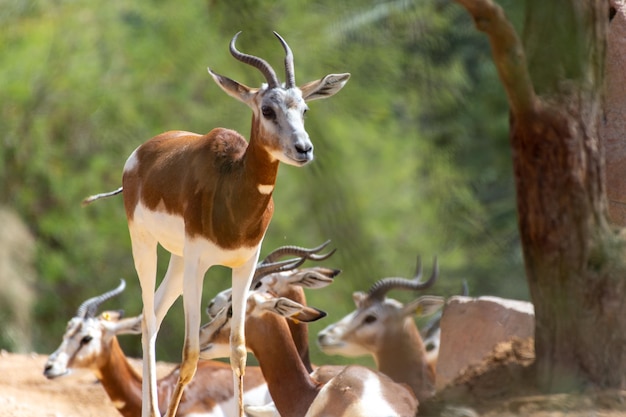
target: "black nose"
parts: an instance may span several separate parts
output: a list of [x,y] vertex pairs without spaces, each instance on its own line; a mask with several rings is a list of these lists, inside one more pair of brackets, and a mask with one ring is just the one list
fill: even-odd
[[49,377],[49,374],[53,367],[52,364],[49,364],[47,363],[44,368],[44,373],[43,371],[44,376]]
[[295,145],[296,150],[298,153],[307,154],[313,150],[313,148],[312,144],[308,143],[299,143]]

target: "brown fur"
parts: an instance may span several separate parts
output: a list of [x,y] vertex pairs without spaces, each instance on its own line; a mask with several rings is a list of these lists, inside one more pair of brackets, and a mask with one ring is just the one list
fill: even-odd
[[[102,385],[113,403],[124,404],[118,411],[125,417],[136,417],[141,415],[141,407],[142,377],[128,361],[117,340],[114,336],[110,346],[110,353],[99,357],[95,371]],[[177,415],[182,416],[196,411],[209,410],[221,402],[225,402],[234,395],[232,381],[232,372],[230,365],[215,361],[199,361],[196,376],[186,388],[178,410]],[[157,382],[159,394],[159,406],[161,413],[165,411],[172,391],[178,379],[178,367],[169,374]],[[260,367],[248,366],[246,370],[245,389],[253,389],[265,382]]]
[[257,184],[275,184],[278,164],[266,151],[255,146],[252,139],[249,147],[243,137],[235,131],[219,128],[204,135],[176,131],[166,132],[151,139],[137,149],[136,157],[139,162],[132,170],[124,173],[123,182],[125,207],[128,218],[132,222],[135,208],[140,200],[148,209],[185,217],[185,233],[190,236],[201,236],[216,243],[223,248],[230,249],[243,246],[252,247],[259,243],[273,214],[273,204],[271,196],[258,193]]

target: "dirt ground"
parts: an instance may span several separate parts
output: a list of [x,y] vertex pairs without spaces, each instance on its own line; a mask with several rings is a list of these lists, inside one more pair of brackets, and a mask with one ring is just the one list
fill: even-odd
[[[8,353],[3,350],[0,354],[0,417],[121,417],[93,374],[87,371],[77,371],[69,375],[52,380],[48,380],[43,374],[44,366],[48,356],[35,354],[27,355]],[[166,364],[159,364],[159,376],[164,375],[171,369],[172,365]]]
[[[522,376],[524,369],[533,361],[532,341],[515,341],[510,344],[500,346],[490,358],[460,375],[453,386],[442,391],[433,401],[420,405],[419,416],[464,417],[506,417],[513,416],[548,417],[626,417],[626,391],[607,391],[578,394],[540,395],[524,385]],[[82,371],[54,380],[48,380],[43,375],[44,364],[47,359],[46,355],[25,355],[0,352],[0,417],[120,417],[95,377],[89,372]],[[159,375],[165,375],[172,367],[168,364],[159,364]],[[512,377],[523,382],[514,390],[510,383]]]

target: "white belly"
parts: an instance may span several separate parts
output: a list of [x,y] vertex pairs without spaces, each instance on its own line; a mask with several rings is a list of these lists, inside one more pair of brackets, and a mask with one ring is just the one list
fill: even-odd
[[162,246],[171,253],[183,257],[191,252],[211,265],[221,265],[233,268],[242,265],[254,255],[257,249],[256,247],[243,247],[235,249],[224,249],[208,239],[196,236],[191,238],[186,235],[184,221],[181,216],[169,214],[163,211],[154,211],[139,203],[135,209],[133,217],[133,227],[142,229],[144,233],[148,233]]

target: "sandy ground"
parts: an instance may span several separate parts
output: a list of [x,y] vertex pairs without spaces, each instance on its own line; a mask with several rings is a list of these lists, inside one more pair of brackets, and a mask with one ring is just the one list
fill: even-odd
[[[25,355],[8,353],[3,351],[0,355],[0,417],[121,417],[118,413],[95,377],[90,371],[78,371],[72,374],[49,381],[43,374],[44,365],[48,356],[35,354]],[[172,365],[160,364],[159,376],[168,372]]]

